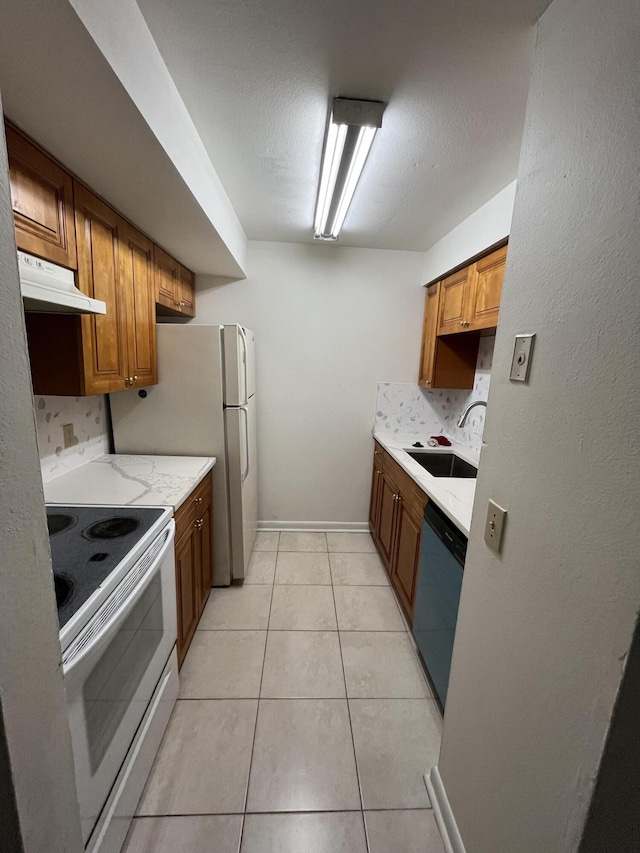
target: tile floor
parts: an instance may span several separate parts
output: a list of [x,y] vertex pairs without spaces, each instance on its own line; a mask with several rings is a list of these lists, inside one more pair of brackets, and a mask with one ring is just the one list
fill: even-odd
[[181,693],[123,849],[128,853],[385,853],[445,853],[422,777],[438,757],[442,722],[417,660],[405,624],[370,536],[363,533],[259,533],[244,586],[213,590],[181,672]]

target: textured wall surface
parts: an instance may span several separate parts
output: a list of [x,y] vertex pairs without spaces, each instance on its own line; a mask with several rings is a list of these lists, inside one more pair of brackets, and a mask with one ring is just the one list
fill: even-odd
[[[555,0],[540,22],[526,119],[484,440],[453,659],[439,769],[468,853],[572,853],[577,849],[640,605],[639,446],[640,306],[637,275],[640,268],[640,174],[638,169],[640,8],[636,0]],[[508,382],[508,371],[515,334],[537,333],[529,384]],[[496,556],[483,542],[483,527],[489,497],[508,510],[502,553]]]
[[[0,749],[1,793],[6,805],[7,775],[14,790],[19,828],[25,853],[76,853],[82,849],[65,695],[62,677],[58,624],[38,456],[26,338],[18,278],[3,126],[0,122],[0,352],[0,513],[3,521],[0,542],[0,622],[3,631],[0,646],[0,692],[6,749]],[[4,826],[12,817],[3,809],[3,826],[0,848],[9,850],[11,830]]]

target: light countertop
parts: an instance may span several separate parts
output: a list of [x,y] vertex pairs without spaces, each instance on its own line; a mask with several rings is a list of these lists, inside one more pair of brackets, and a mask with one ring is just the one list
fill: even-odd
[[476,484],[476,479],[435,477],[430,474],[417,462],[410,457],[404,448],[411,448],[414,442],[421,441],[429,451],[446,453],[452,452],[477,467],[479,460],[478,455],[453,441],[451,447],[431,448],[426,447],[429,436],[403,435],[389,435],[377,431],[373,433],[374,439],[380,444],[427,495],[447,516],[465,536],[469,535]]
[[176,510],[215,464],[216,457],[158,456],[112,454],[102,456],[72,471],[44,484],[45,501],[49,503],[74,504],[95,504],[169,506]]

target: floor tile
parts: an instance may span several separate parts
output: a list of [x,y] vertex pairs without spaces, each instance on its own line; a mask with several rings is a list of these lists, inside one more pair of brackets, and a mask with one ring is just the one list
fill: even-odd
[[390,588],[386,588],[374,586],[334,586],[334,592],[339,629],[349,631],[404,631],[405,627],[393,594]]
[[278,551],[280,532],[263,531],[258,531],[254,541],[253,551]]
[[146,818],[134,818],[122,853],[175,853],[180,850],[184,853],[204,853],[209,850],[218,853],[238,853],[242,828],[242,815],[209,815],[205,816],[183,816]]
[[243,630],[266,630],[268,624],[272,587],[265,585],[251,585],[247,586],[232,586],[228,588],[213,588],[197,629],[204,630],[238,629]]
[[414,650],[406,632],[341,632],[340,637],[348,697],[353,698],[432,698]]
[[367,853],[366,842],[361,812],[335,812],[331,813],[291,814],[274,814],[248,815],[245,820],[241,853]]
[[345,698],[345,687],[338,632],[292,631],[272,631],[268,634],[261,693],[262,698]]
[[273,589],[273,598],[269,626],[269,630],[337,630],[336,618],[333,597],[332,587],[328,586],[295,585],[283,586],[276,585]]
[[371,585],[388,586],[389,582],[388,577],[381,560],[377,554],[363,553],[333,553],[329,555],[332,579],[334,585]]
[[445,853],[444,845],[432,810],[408,810],[364,812],[369,843],[369,853],[416,853]]
[[441,736],[441,721],[433,700],[415,699],[350,699],[349,704],[364,809],[395,809],[426,808],[430,805],[423,777],[425,772],[438,761]]
[[251,698],[257,698],[259,694],[266,638],[266,631],[196,631],[180,673],[180,699]]
[[346,700],[333,699],[321,700],[267,700],[260,701],[247,805],[247,812],[352,810],[361,808]]
[[372,538],[369,533],[351,532],[329,532],[326,534],[327,538],[329,552],[344,552],[375,553],[376,549]]
[[278,552],[275,579],[275,584],[302,584],[331,585],[331,575],[329,565],[329,559],[327,553],[301,552]]
[[256,700],[196,700],[177,702],[138,808],[138,815],[207,814],[235,813],[243,811],[250,763],[257,707]]
[[274,580],[277,551],[257,551],[254,549],[248,565],[244,580],[244,584],[272,584]]
[[327,552],[327,542],[325,532],[283,532],[280,534],[279,551],[286,551]]

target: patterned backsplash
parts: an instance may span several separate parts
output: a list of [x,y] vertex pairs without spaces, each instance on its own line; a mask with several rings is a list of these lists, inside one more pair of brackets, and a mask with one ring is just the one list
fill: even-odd
[[[39,452],[43,482],[48,482],[104,454],[109,452],[109,426],[106,400],[105,396],[74,397],[50,396],[35,396],[34,401]],[[77,444],[64,449],[63,428],[64,424],[73,424]]]
[[485,407],[473,408],[464,430],[455,425],[467,404],[476,400],[488,400],[495,336],[481,337],[476,367],[473,391],[423,389],[416,385],[395,383],[378,383],[374,430],[394,434],[402,433],[412,435],[443,434],[477,451],[481,448],[485,417]]

